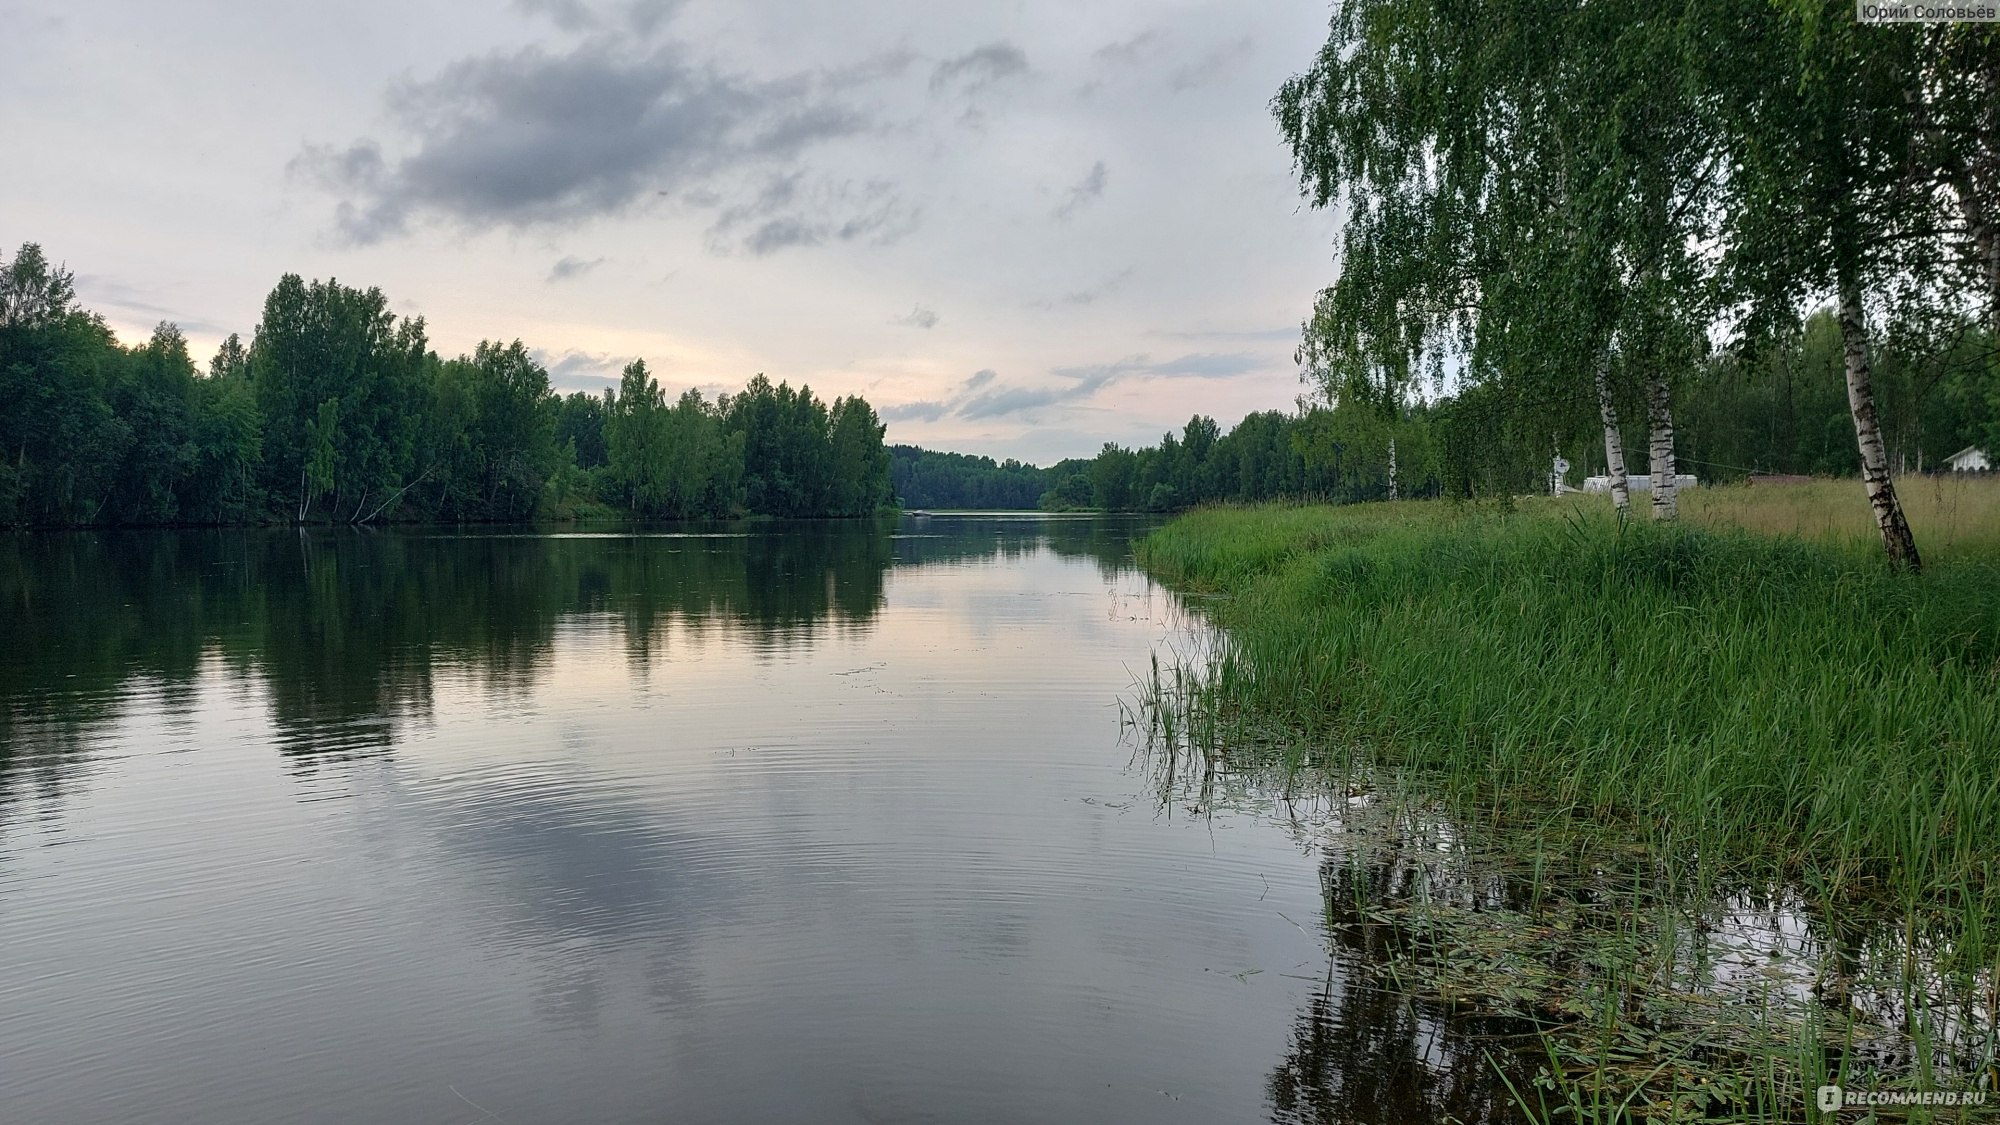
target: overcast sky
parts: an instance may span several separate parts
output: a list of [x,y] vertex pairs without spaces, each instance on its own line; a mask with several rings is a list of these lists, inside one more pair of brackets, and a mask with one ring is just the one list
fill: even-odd
[[1148,444],[1198,410],[1230,425],[1249,410],[1290,407],[1301,389],[1292,356],[1302,315],[1331,274],[1332,216],[1302,208],[1266,103],[1325,39],[1325,0],[1200,3],[1051,0],[969,5],[883,0],[531,0],[351,2],[338,5],[0,0],[0,122],[9,172],[0,178],[0,242],[37,241],[76,272],[80,296],[131,342],[164,318],[182,325],[203,363],[224,334],[253,332],[264,296],[284,271],[385,289],[398,312],[423,316],[442,355],[517,337],[543,354],[558,388],[599,390],[641,356],[669,389],[733,390],[758,371],[833,396],[861,392],[886,418],[890,440],[1044,462],[1094,452],[1104,440]]

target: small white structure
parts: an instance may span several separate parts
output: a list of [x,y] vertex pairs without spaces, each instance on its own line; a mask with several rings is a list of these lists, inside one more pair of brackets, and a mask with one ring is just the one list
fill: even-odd
[[[1599,475],[1585,478],[1582,491],[1589,493],[1609,493],[1611,489],[1611,478],[1607,475]],[[1627,476],[1627,492],[1650,492],[1652,482],[1650,474],[1634,473]],[[1696,476],[1689,474],[1675,474],[1676,490],[1688,489],[1697,487],[1699,483]]]
[[1951,472],[1970,472],[1991,470],[1992,466],[1989,457],[1985,451],[1975,446],[1970,446],[1946,458],[1946,464]]

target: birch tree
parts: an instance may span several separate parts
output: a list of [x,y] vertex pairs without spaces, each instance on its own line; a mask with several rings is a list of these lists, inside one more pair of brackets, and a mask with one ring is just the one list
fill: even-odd
[[1923,28],[1860,26],[1849,6],[1827,0],[1795,0],[1787,5],[1757,5],[1715,12],[1714,49],[1703,61],[1728,125],[1733,158],[1727,211],[1730,275],[1753,324],[1794,317],[1801,305],[1831,296],[1842,341],[1844,379],[1865,491],[1892,567],[1915,571],[1922,563],[1890,474],[1873,383],[1875,335],[1870,306],[1885,311],[1891,289],[1930,291],[1948,257],[1947,196],[1925,165],[1939,157],[1926,149],[1927,108],[1937,93],[1926,77]]
[[1675,516],[1671,386],[1690,360],[1682,319],[1700,321],[1708,267],[1696,253],[1713,218],[1718,146],[1682,64],[1694,43],[1691,14],[1628,0],[1526,7],[1497,0],[1461,4],[1432,0],[1350,0],[1337,6],[1328,42],[1308,71],[1284,84],[1273,106],[1310,203],[1346,209],[1336,281],[1318,300],[1300,354],[1308,373],[1330,391],[1367,381],[1393,401],[1424,371],[1441,383],[1451,355],[1459,381],[1507,380],[1515,389],[1505,398],[1532,416],[1595,417],[1605,433],[1607,463],[1621,470],[1624,460],[1614,377],[1628,371],[1645,383],[1656,518]]

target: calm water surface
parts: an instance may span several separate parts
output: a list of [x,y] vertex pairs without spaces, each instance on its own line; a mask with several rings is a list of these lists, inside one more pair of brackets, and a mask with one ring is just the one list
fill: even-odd
[[0,551],[0,1119],[9,1122],[1027,1122],[1408,1121],[1491,1109],[1473,1045],[1376,991],[1348,987],[1325,931],[1321,845],[1278,804],[1164,802],[1119,718],[1150,657],[1201,643],[1176,601],[1132,568],[1128,540],[1144,525],[1104,520],[937,516],[881,530],[826,526],[611,535],[229,532],[14,537]]

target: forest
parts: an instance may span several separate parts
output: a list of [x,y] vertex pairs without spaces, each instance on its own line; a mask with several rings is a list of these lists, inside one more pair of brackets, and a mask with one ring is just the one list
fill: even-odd
[[272,289],[249,345],[231,334],[201,373],[179,328],[163,322],[141,346],[123,347],[102,318],[79,307],[72,274],[30,242],[0,264],[0,496],[0,526],[212,525],[257,523],[496,522],[597,515],[680,518],[869,516],[893,502],[884,425],[858,395],[824,403],[809,390],[755,376],[742,391],[710,401],[693,389],[670,401],[642,360],[628,364],[616,389],[560,395],[524,343],[480,342],[472,353],[444,360],[429,346],[424,321],[395,315],[382,291],[286,276]]

